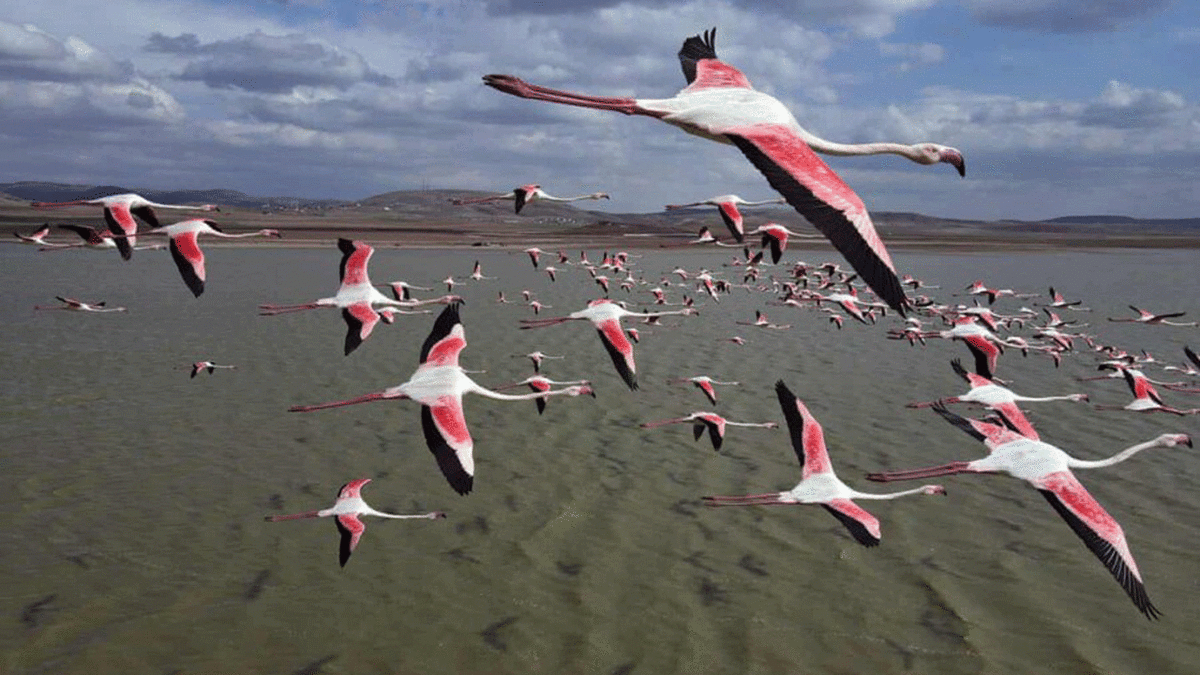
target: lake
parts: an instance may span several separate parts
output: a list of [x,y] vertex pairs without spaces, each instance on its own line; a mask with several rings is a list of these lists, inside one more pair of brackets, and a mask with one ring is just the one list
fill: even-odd
[[[782,378],[823,424],[834,468],[849,486],[871,493],[913,486],[870,484],[863,474],[980,458],[986,448],[931,412],[904,405],[967,391],[948,362],[971,357],[961,343],[931,339],[926,347],[884,339],[897,317],[837,329],[822,312],[770,305],[772,294],[738,288],[716,303],[689,287],[701,314],[643,328],[636,350],[640,390],[624,387],[592,327],[584,322],[520,331],[525,288],[560,317],[602,293],[579,267],[565,265],[554,284],[519,251],[378,249],[370,265],[374,282],[404,280],[443,292],[447,274],[459,279],[467,341],[461,362],[483,386],[500,386],[532,375],[527,351],[566,356],[542,365],[552,379],[591,379],[598,398],[551,398],[542,417],[533,404],[467,397],[465,409],[475,440],[475,489],[461,497],[449,487],[424,443],[416,403],[395,400],[297,415],[286,409],[380,390],[408,379],[436,314],[401,316],[344,357],[344,323],[334,309],[262,318],[257,304],[306,302],[336,292],[339,254],[332,242],[325,249],[207,247],[208,289],[194,300],[165,252],[142,251],[126,264],[110,251],[37,252],[34,247],[0,246],[5,377],[0,385],[0,505],[8,523],[0,534],[0,671],[8,673],[935,673],[1193,673],[1200,663],[1200,582],[1194,549],[1200,533],[1200,460],[1188,448],[1150,450],[1113,467],[1076,474],[1121,525],[1162,619],[1147,622],[1100,563],[1033,488],[1009,476],[946,476],[947,495],[861,503],[882,522],[882,545],[864,549],[823,509],[812,506],[706,508],[700,496],[789,490],[801,476],[785,429],[731,428],[719,453],[682,424],[642,430],[640,423],[711,409],[737,421],[784,421],[772,388]],[[1179,365],[1184,344],[1200,349],[1200,329],[1107,322],[1133,314],[1127,304],[1200,318],[1200,251],[1192,249],[951,254],[894,252],[897,268],[942,288],[925,292],[946,301],[974,280],[1044,296],[995,302],[1001,314],[1043,301],[1049,285],[1095,310],[1062,313],[1102,341]],[[1023,406],[1044,440],[1093,460],[1169,431],[1200,435],[1200,416],[1145,415],[1058,401]],[[1046,357],[1007,350],[996,373],[1026,396],[1087,391],[1094,403],[1123,404],[1132,398],[1122,380],[1076,381],[1096,373],[1097,358],[1079,342],[1057,370]],[[337,566],[337,531],[328,519],[270,523],[263,516],[326,508],[343,482],[372,477],[363,497],[384,512],[446,511],[445,521],[368,519],[362,542],[344,569]],[[678,266],[741,281],[730,250],[633,251],[634,274],[655,284]],[[127,306],[128,313],[34,312],[57,294]],[[714,407],[694,388],[667,379],[702,374],[741,385],[720,387]],[[829,250],[790,251],[769,274],[786,275],[792,261],[838,259]],[[189,379],[190,363],[206,359],[238,367]],[[758,308],[790,330],[744,327]],[[617,289],[611,295],[650,310],[651,294]],[[1200,396],[1162,390],[1169,405],[1200,407]],[[493,281],[467,280],[476,258]],[[1151,378],[1178,379],[1150,364]]]

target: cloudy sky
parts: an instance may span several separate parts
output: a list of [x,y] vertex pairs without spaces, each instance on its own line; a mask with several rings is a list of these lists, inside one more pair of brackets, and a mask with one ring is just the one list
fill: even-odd
[[510,73],[539,84],[601,95],[671,96],[685,84],[676,56],[683,39],[716,25],[719,57],[741,69],[756,87],[783,100],[808,130],[837,142],[934,141],[960,148],[967,160],[966,180],[947,165],[924,167],[895,156],[828,159],[871,208],[970,218],[1032,218],[1105,213],[1150,217],[1200,217],[1200,15],[1196,3],[1153,0],[768,0],[491,1],[282,0],[225,4],[203,0],[11,0],[0,7],[0,138],[5,149],[0,181],[37,180],[162,188],[231,188],[255,195],[356,199],[396,189],[467,188],[501,192],[530,181],[562,196],[602,190],[613,194],[608,211],[645,211],[731,192],[752,200],[775,196],[738,150],[691,136],[658,121],[516,99],[481,85],[483,73]]

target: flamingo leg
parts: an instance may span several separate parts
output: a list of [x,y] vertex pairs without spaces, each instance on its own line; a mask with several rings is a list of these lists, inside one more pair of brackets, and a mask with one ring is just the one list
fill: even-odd
[[390,394],[386,391],[370,393],[346,400],[303,406],[293,406],[288,409],[289,412],[307,412],[335,407],[339,407],[368,402],[387,399],[402,398],[403,396],[399,394]]
[[639,106],[635,99],[618,97],[601,97],[574,93],[531,84],[513,76],[492,74],[483,77],[484,83],[500,91],[523,98],[618,112],[628,115],[639,114],[662,118],[662,113],[651,111]]
[[712,506],[766,505],[772,505],[784,503],[780,500],[780,493],[771,493],[725,496],[706,496],[702,498],[705,504]]
[[869,473],[866,477],[870,481],[885,482],[926,478],[970,472],[969,463],[960,461],[942,465],[901,471]]
[[313,303],[286,306],[284,305],[259,305],[260,312],[258,313],[263,316],[270,316],[318,308],[320,305]]

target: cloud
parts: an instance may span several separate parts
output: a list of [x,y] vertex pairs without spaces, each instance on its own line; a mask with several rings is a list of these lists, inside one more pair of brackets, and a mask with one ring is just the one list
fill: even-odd
[[0,79],[28,81],[70,82],[125,79],[132,74],[132,67],[127,63],[120,63],[78,38],[71,37],[61,40],[31,25],[21,25],[0,21]]
[[344,90],[361,83],[388,86],[395,85],[395,80],[370,68],[363,57],[354,50],[337,47],[322,40],[299,34],[275,36],[258,31],[241,37],[202,44],[196,35],[188,33],[172,37],[156,33],[150,36],[145,47],[146,51],[180,56],[189,60],[177,78],[184,81],[199,81],[214,89],[231,89],[267,93],[287,93],[299,87],[323,87]]
[[1075,33],[1120,30],[1140,20],[1157,14],[1171,4],[1166,0],[964,0],[974,17],[985,25],[1047,33]]
[[880,53],[884,56],[898,59],[899,63],[894,67],[901,72],[907,72],[916,68],[942,62],[945,57],[945,51],[943,47],[934,43],[907,44],[879,42]]

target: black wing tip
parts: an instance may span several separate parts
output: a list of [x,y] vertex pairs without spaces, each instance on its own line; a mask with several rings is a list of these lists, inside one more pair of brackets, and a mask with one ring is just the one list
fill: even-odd
[[465,495],[471,492],[473,487],[473,475],[467,472],[459,462],[455,451],[447,444],[438,431],[433,419],[431,408],[424,404],[421,409],[422,430],[427,446],[434,456],[440,469],[450,486],[460,495]]
[[957,358],[951,360],[952,367],[955,373],[959,375],[964,381],[969,381],[968,373],[962,364],[961,360]]

